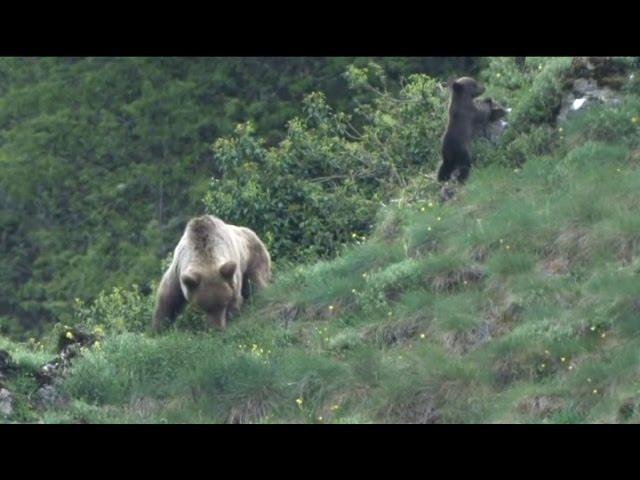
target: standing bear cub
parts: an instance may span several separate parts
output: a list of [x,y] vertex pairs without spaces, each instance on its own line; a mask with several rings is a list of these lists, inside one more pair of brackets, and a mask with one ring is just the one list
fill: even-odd
[[473,100],[484,92],[484,86],[469,77],[462,77],[451,84],[451,98],[449,108],[449,116],[448,125],[442,140],[442,153],[443,161],[439,169],[437,177],[439,182],[448,181],[454,171],[458,169],[458,180],[462,183],[468,178],[471,164],[471,156],[469,145],[478,128],[478,122],[489,119],[490,104],[483,104],[479,105]]
[[239,309],[243,300],[248,298],[253,284],[258,289],[263,288],[271,277],[271,265],[270,256],[265,246],[256,234],[248,228],[231,225],[212,215],[207,215],[190,220],[175,250],[171,264],[163,276],[158,290],[153,320],[153,330],[158,332],[168,325],[188,302],[205,313],[209,324],[220,329],[224,328],[230,315]]

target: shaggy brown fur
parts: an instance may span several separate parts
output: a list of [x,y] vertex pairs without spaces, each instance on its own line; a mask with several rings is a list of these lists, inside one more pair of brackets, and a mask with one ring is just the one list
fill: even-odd
[[168,321],[172,321],[186,303],[190,302],[205,313],[210,324],[218,328],[225,328],[228,317],[239,309],[243,301],[249,297],[253,285],[258,289],[263,288],[271,277],[271,263],[268,251],[256,234],[250,229],[227,224],[220,219],[211,215],[193,219],[189,222],[182,237],[175,250],[172,263],[165,273],[158,288],[156,304],[153,320],[153,327],[156,332],[163,329]]
[[473,79],[469,77],[463,77],[451,83],[451,98],[449,108],[449,119],[447,129],[443,137],[442,148],[443,162],[439,169],[437,179],[441,182],[449,180],[454,170],[458,170],[458,179],[462,184],[468,177],[471,164],[471,157],[469,145],[473,135],[474,123],[481,113],[473,100],[484,92],[484,87]]

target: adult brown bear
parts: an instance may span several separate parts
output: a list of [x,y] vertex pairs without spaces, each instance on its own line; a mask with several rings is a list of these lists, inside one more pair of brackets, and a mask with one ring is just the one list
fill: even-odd
[[251,229],[231,225],[212,215],[207,215],[190,220],[174,252],[172,263],[163,276],[158,290],[153,320],[153,329],[158,332],[171,322],[188,301],[204,312],[210,325],[221,329],[225,327],[229,315],[238,310],[244,299],[248,298],[253,284],[258,289],[265,286],[271,275],[271,263],[268,251],[257,235]]

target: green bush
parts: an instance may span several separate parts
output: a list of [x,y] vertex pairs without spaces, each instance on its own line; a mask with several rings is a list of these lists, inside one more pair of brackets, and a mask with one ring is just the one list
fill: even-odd
[[333,112],[322,93],[312,93],[304,99],[304,118],[295,118],[289,122],[287,136],[278,146],[266,149],[264,141],[256,137],[252,123],[239,125],[233,137],[219,139],[214,146],[214,152],[221,174],[214,178],[205,199],[206,209],[232,223],[250,226],[265,240],[274,257],[299,260],[334,254],[340,246],[364,235],[370,230],[380,204],[420,168],[434,169],[439,161],[439,139],[445,120],[445,92],[435,80],[424,75],[412,75],[397,96],[373,87],[362,72],[354,67],[347,74],[354,89],[370,88],[376,93],[372,101],[358,105],[354,114],[364,126],[355,128],[348,114]]
[[150,295],[143,295],[136,284],[131,289],[127,290],[116,287],[109,293],[101,292],[93,303],[88,304],[76,298],[75,311],[75,321],[80,325],[85,326],[91,330],[99,329],[113,333],[132,332],[143,332],[148,329],[151,322],[154,298]]
[[522,97],[514,106],[509,118],[510,125],[508,130],[505,134],[504,141],[509,142],[519,135],[528,132],[532,127],[542,124],[554,124],[556,115],[559,111],[565,89],[565,74],[569,72],[571,64],[571,57],[549,59],[545,64],[540,64],[540,71],[533,78],[530,86],[521,93]]

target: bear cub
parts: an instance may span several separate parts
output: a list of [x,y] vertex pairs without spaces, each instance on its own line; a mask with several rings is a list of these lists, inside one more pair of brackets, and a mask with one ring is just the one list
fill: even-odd
[[486,128],[488,124],[501,118],[506,114],[506,110],[490,98],[474,100],[485,92],[485,87],[471,77],[463,77],[454,81],[451,85],[451,95],[449,107],[449,118],[447,128],[443,137],[441,150],[443,161],[439,169],[437,177],[439,182],[449,181],[454,171],[458,171],[457,179],[460,183],[464,183],[469,175],[471,164],[470,143],[472,139],[482,135],[486,135]]
[[249,297],[253,285],[257,289],[264,288],[271,276],[271,263],[270,256],[265,246],[256,234],[248,228],[231,225],[212,215],[206,215],[189,221],[183,235],[175,249],[172,262],[163,276],[158,289],[153,319],[153,330],[157,332],[166,327],[169,321],[173,321],[188,301],[205,314],[210,325],[223,330],[230,316],[239,309],[243,301]]
[[489,97],[474,101],[475,105],[478,110],[474,120],[473,138],[490,138],[488,127],[493,123],[503,118],[508,112],[506,109]]

